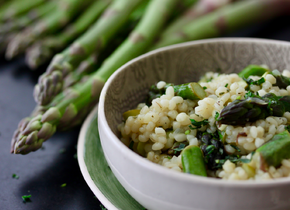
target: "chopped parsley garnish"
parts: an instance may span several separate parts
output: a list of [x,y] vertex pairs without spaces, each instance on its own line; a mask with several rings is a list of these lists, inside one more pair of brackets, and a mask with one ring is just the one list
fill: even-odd
[[218,121],[219,115],[219,113],[217,111],[215,114],[215,120]]
[[13,173],[12,178],[19,179],[19,176],[15,174],[14,175]]
[[206,90],[207,88],[208,87],[204,86],[203,89]]
[[214,145],[210,145],[206,147],[206,149],[207,155],[211,154],[215,149],[216,147]]
[[208,124],[210,122],[208,120],[198,121],[193,120],[195,119],[190,119],[193,126],[194,124],[195,128],[193,128],[191,125],[190,128],[192,129],[197,129],[202,127],[203,126]]
[[245,82],[247,82],[248,85],[258,85],[258,86],[264,83],[265,82],[265,78],[263,77],[262,77],[258,80],[254,81],[253,79],[249,78],[245,79],[247,78],[243,78]]
[[132,151],[133,150],[134,142],[135,141],[131,141],[129,145],[129,147]]
[[288,126],[285,126],[285,131],[286,129],[289,133],[290,131],[290,125],[286,125]]
[[240,100],[241,98],[240,94],[239,96],[236,97],[237,100]]
[[100,208],[103,210],[107,210],[107,208],[106,208],[101,204],[100,203]]
[[246,92],[246,93],[244,97],[245,97],[245,99],[252,97],[259,97],[259,96],[250,91]]
[[239,152],[241,152],[241,151],[236,145],[230,144],[230,146]]
[[224,86],[227,87],[228,87],[228,83]]
[[66,187],[66,185],[68,184],[64,183],[59,187],[63,187],[61,188],[65,187]]
[[174,153],[182,151],[185,147],[186,145],[182,143],[181,144],[180,143],[178,147],[173,149],[174,151]]
[[186,130],[185,133],[186,135],[190,134],[190,130]]
[[66,151],[66,149],[64,148],[62,149],[60,149],[59,152],[60,154],[64,154]]
[[31,195],[23,195],[22,198],[24,203],[29,202],[31,202],[30,197],[31,199]]

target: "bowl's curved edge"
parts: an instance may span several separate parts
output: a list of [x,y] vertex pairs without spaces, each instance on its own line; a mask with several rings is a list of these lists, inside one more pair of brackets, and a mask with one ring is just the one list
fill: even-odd
[[[101,118],[105,119],[104,107],[104,101],[109,84],[114,78],[117,74],[125,68],[135,62],[144,58],[145,57],[167,50],[189,46],[194,44],[195,45],[207,43],[222,42],[244,42],[263,43],[284,44],[290,46],[290,42],[269,39],[249,38],[209,38],[211,39],[206,39],[177,44],[165,47],[160,48],[149,52],[139,56],[126,63],[113,73],[104,86],[102,90],[99,103],[100,109],[98,112]],[[289,182],[289,178],[281,178],[278,180],[271,180],[266,183],[262,181],[260,182],[243,182],[234,180],[234,181],[219,180],[211,179],[203,177],[194,176],[187,174],[174,172],[169,174],[171,175],[169,176],[189,181],[193,181],[202,183],[207,186],[214,184],[217,186],[223,186],[229,188],[233,188],[237,187],[246,188],[253,187],[253,186],[261,188],[278,185],[283,185]],[[149,163],[144,159],[139,156],[127,148],[126,151],[128,156],[134,159],[140,163],[144,167],[153,170],[157,173],[161,173],[164,174],[168,169],[153,163]],[[112,138],[118,139],[115,135],[111,130],[107,122],[108,121],[104,121],[106,131],[109,132]],[[126,146],[121,143],[121,141],[115,141],[114,143],[120,148],[125,148]]]
[[108,209],[113,210],[117,210],[117,209],[102,193],[96,186],[89,173],[84,159],[85,147],[85,138],[87,130],[91,122],[98,111],[98,107],[96,104],[96,106],[91,112],[84,122],[81,128],[80,133],[78,138],[77,149],[77,157],[79,166],[82,174],[85,180],[89,187],[102,204]]

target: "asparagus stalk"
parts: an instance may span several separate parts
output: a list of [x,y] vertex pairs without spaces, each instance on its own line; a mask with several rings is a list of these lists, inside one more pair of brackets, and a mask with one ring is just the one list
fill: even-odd
[[290,78],[282,75],[278,70],[274,70],[271,72],[272,74],[276,79],[276,83],[273,85],[280,87],[278,88],[282,88],[286,89],[290,84]]
[[46,14],[50,12],[55,8],[56,8],[56,3],[53,1],[46,3],[39,6],[31,10],[26,14],[12,21],[7,22],[2,24],[0,28],[0,34],[5,34],[18,31],[26,27],[34,21],[38,19]]
[[259,96],[254,97],[250,97],[246,99],[242,100],[236,100],[231,103],[222,110],[217,120],[222,124],[239,125],[244,125],[248,122],[253,122],[260,119],[264,119],[269,116],[273,116],[282,117],[285,112],[290,111],[290,96],[286,96],[280,97],[272,93],[269,93],[260,98]]
[[6,59],[11,59],[20,54],[25,52],[26,48],[36,41],[38,39],[49,34],[52,34],[60,30],[70,22],[74,16],[75,16],[86,6],[90,3],[90,0],[62,0],[58,6],[57,11],[46,16],[41,19],[34,25],[26,29],[22,32],[17,35],[9,44],[7,48],[6,55]]
[[67,27],[64,31],[59,34],[40,40],[34,44],[26,50],[26,62],[31,69],[35,69],[48,61],[53,57],[53,55],[59,52],[69,45],[70,42],[81,34],[90,27],[90,26],[102,13],[111,2],[111,0],[100,0],[94,2],[76,21]]
[[146,49],[146,48],[158,34],[160,29],[166,22],[165,14],[170,14],[177,0],[153,0],[149,4],[143,17],[140,22],[131,34],[123,44],[108,58],[97,72],[91,75],[89,79],[83,84],[79,83],[57,96],[54,101],[59,99],[59,103],[51,104],[49,109],[42,115],[33,118],[21,132],[12,139],[12,145],[11,152],[25,154],[36,150],[41,147],[42,143],[51,137],[54,133],[58,124],[66,122],[68,125],[81,112],[85,113],[81,117],[86,116],[88,110],[84,109],[85,108],[94,105],[98,99],[101,90],[105,82],[116,69],[131,59],[143,53]]
[[5,21],[10,20],[19,15],[23,14],[27,12],[33,8],[45,2],[44,0],[23,1],[22,1],[16,0],[17,1],[13,1],[10,3],[5,4],[0,10],[0,22],[4,22]]
[[183,42],[200,39],[208,38],[218,36],[238,29],[246,25],[250,25],[263,19],[269,19],[281,14],[289,8],[290,1],[278,0],[243,0],[227,5],[208,14],[200,17],[188,24],[182,27],[183,28],[177,32],[179,33],[170,34],[162,39],[153,46],[150,50],[156,49],[162,47]]
[[176,96],[180,96],[185,99],[198,100],[202,99],[206,97],[206,93],[204,89],[200,86],[200,84],[193,82],[184,84],[177,85],[173,85],[169,83],[164,86],[163,88],[159,89],[158,89],[156,85],[152,85],[149,90],[148,95],[147,104],[151,104],[152,100],[156,98],[158,98],[162,95],[165,94],[166,89],[170,86],[173,86],[174,90]]
[[71,46],[61,53],[55,56],[44,74],[40,76],[38,83],[35,87],[34,92],[34,97],[37,103],[41,105],[47,105],[54,97],[54,96],[61,92],[63,87],[63,80],[68,74],[70,72],[79,65],[81,61],[93,53],[97,53],[107,46],[109,42],[113,37],[122,27],[129,18],[131,13],[143,0],[118,0],[111,4],[100,18],[88,31],[75,41]]
[[201,0],[194,4],[190,7],[190,8],[186,10],[184,14],[178,18],[172,23],[163,31],[161,36],[160,39],[163,39],[163,37],[167,37],[170,34],[178,33],[184,26],[190,23],[200,16],[204,15],[213,11],[231,2],[231,0]]
[[191,146],[187,146],[181,153],[181,157],[183,169],[184,172],[187,173],[196,175],[201,176],[207,177],[207,173],[206,168],[203,157],[203,153],[199,147],[194,145],[189,145]]
[[[290,157],[290,152],[289,154],[290,146],[290,136],[289,132],[286,130],[281,133],[274,135],[274,136],[271,140],[267,142],[257,149],[255,153],[252,158],[252,161],[254,161],[256,165],[257,169],[260,169],[267,172],[270,166],[278,167],[280,166],[283,159],[289,159]],[[243,168],[250,168],[250,172],[253,171],[253,167],[252,169],[250,165],[251,164],[243,164]]]
[[80,63],[80,64],[75,70],[70,73],[64,78],[64,82],[63,89],[65,89],[73,85],[79,81],[82,80],[86,80],[89,74],[96,70],[105,59],[114,52],[114,51],[128,36],[130,32],[134,29],[141,18],[145,10],[145,5],[147,5],[146,1],[140,5],[130,16],[128,23],[124,26],[122,30],[117,33],[115,38],[111,41],[111,44],[102,51],[100,52],[94,53],[86,59]]
[[240,72],[238,73],[239,77],[243,78],[247,78],[246,79],[250,76],[261,76],[266,73],[270,73],[270,70],[261,66],[257,65],[249,65]]

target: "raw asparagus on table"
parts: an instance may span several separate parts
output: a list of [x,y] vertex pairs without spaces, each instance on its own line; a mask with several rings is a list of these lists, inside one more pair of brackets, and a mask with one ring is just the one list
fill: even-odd
[[195,19],[201,16],[211,12],[231,2],[233,0],[199,0],[201,1],[197,1],[197,3],[192,5],[189,9],[185,10],[187,11],[179,17],[164,30],[160,38],[161,39],[171,34],[178,33],[181,31],[184,26],[190,23]]
[[151,50],[170,45],[184,42],[194,40],[219,36],[226,33],[240,28],[260,21],[269,19],[284,13],[288,10],[290,5],[290,1],[280,0],[245,0],[241,1],[238,1],[231,4],[225,6],[210,13],[200,17],[182,27],[178,33],[169,34],[161,39],[152,47],[148,50]]
[[253,122],[260,119],[265,119],[269,116],[274,116],[281,117],[286,112],[290,112],[290,96],[277,96],[273,93],[269,93],[261,97],[256,96],[247,98],[242,100],[238,99],[234,101],[228,105],[224,108],[222,110],[217,120],[220,124],[239,125],[244,125],[249,122]]
[[96,1],[78,17],[76,21],[69,25],[64,31],[52,36],[44,38],[45,39],[40,40],[31,46],[26,50],[26,62],[31,69],[35,69],[36,68],[50,60],[54,55],[62,50],[69,45],[70,41],[71,42],[80,35],[91,26],[91,25],[102,13],[111,2],[113,0],[99,0]]
[[88,80],[84,83],[79,83],[62,93],[58,95],[52,103],[57,99],[59,103],[51,106],[44,114],[40,114],[27,123],[12,140],[12,145],[11,152],[25,154],[38,149],[42,146],[42,143],[51,137],[55,132],[58,124],[70,124],[78,116],[80,112],[84,112],[79,116],[83,118],[90,111],[90,107],[94,106],[100,94],[100,92],[105,82],[116,69],[131,59],[143,53],[148,45],[152,42],[166,22],[165,14],[170,14],[178,0],[152,0],[149,4],[140,22],[123,44],[108,58],[96,73],[92,74]]
[[56,2],[52,1],[47,3],[46,3],[34,8],[31,10],[26,14],[16,18],[12,21],[9,21],[1,24],[0,30],[0,34],[2,35],[6,35],[8,33],[17,32],[26,27],[30,24],[38,19],[44,15],[50,12],[54,9],[56,8]]
[[0,7],[0,22],[3,22],[14,19],[14,18],[27,12],[33,8],[45,2],[45,0],[41,0],[25,1],[16,0],[8,2],[7,3]]
[[22,31],[22,32],[16,35],[8,45],[6,53],[6,58],[11,59],[20,54],[24,53],[27,47],[42,37],[47,35],[52,34],[60,30],[65,26],[77,15],[87,6],[92,2],[89,0],[63,0],[59,2],[57,7],[57,11],[50,13],[42,18],[36,23]]
[[81,61],[93,53],[98,53],[107,46],[109,42],[119,30],[121,30],[124,25],[129,18],[131,13],[143,0],[119,0],[112,3],[105,11],[99,20],[85,33],[75,41],[74,41],[72,45],[61,53],[54,56],[54,57],[44,74],[40,76],[38,83],[35,87],[34,92],[34,97],[37,103],[41,105],[47,105],[56,95],[62,91],[63,85],[63,79],[80,64]]

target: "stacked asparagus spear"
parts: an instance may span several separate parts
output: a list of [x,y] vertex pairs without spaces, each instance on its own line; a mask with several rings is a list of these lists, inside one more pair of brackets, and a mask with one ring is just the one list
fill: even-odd
[[[28,27],[22,25],[23,30],[11,39],[6,50],[6,56],[11,57],[26,51],[26,60],[31,67],[35,68],[53,58],[46,70],[40,77],[34,89],[34,97],[37,103],[36,108],[30,116],[21,121],[12,139],[11,152],[25,154],[40,148],[43,142],[50,138],[58,130],[65,130],[81,123],[97,102],[101,90],[108,77],[122,65],[132,59],[152,49],[176,43],[192,40],[218,36],[230,31],[238,29],[261,20],[266,20],[282,14],[289,8],[290,2],[282,0],[242,0],[238,1],[222,0],[150,0],[99,0],[95,1],[85,0],[62,0],[58,2],[53,1],[40,3],[35,9],[39,9],[50,4],[55,5],[59,14],[57,15],[50,11],[44,12],[32,21],[36,23],[31,26],[27,20]],[[126,37],[121,43],[116,42],[117,35],[126,30]],[[133,28],[127,27],[128,23],[139,23]],[[62,12],[63,4],[69,5]],[[16,2],[20,0],[12,0]]]

